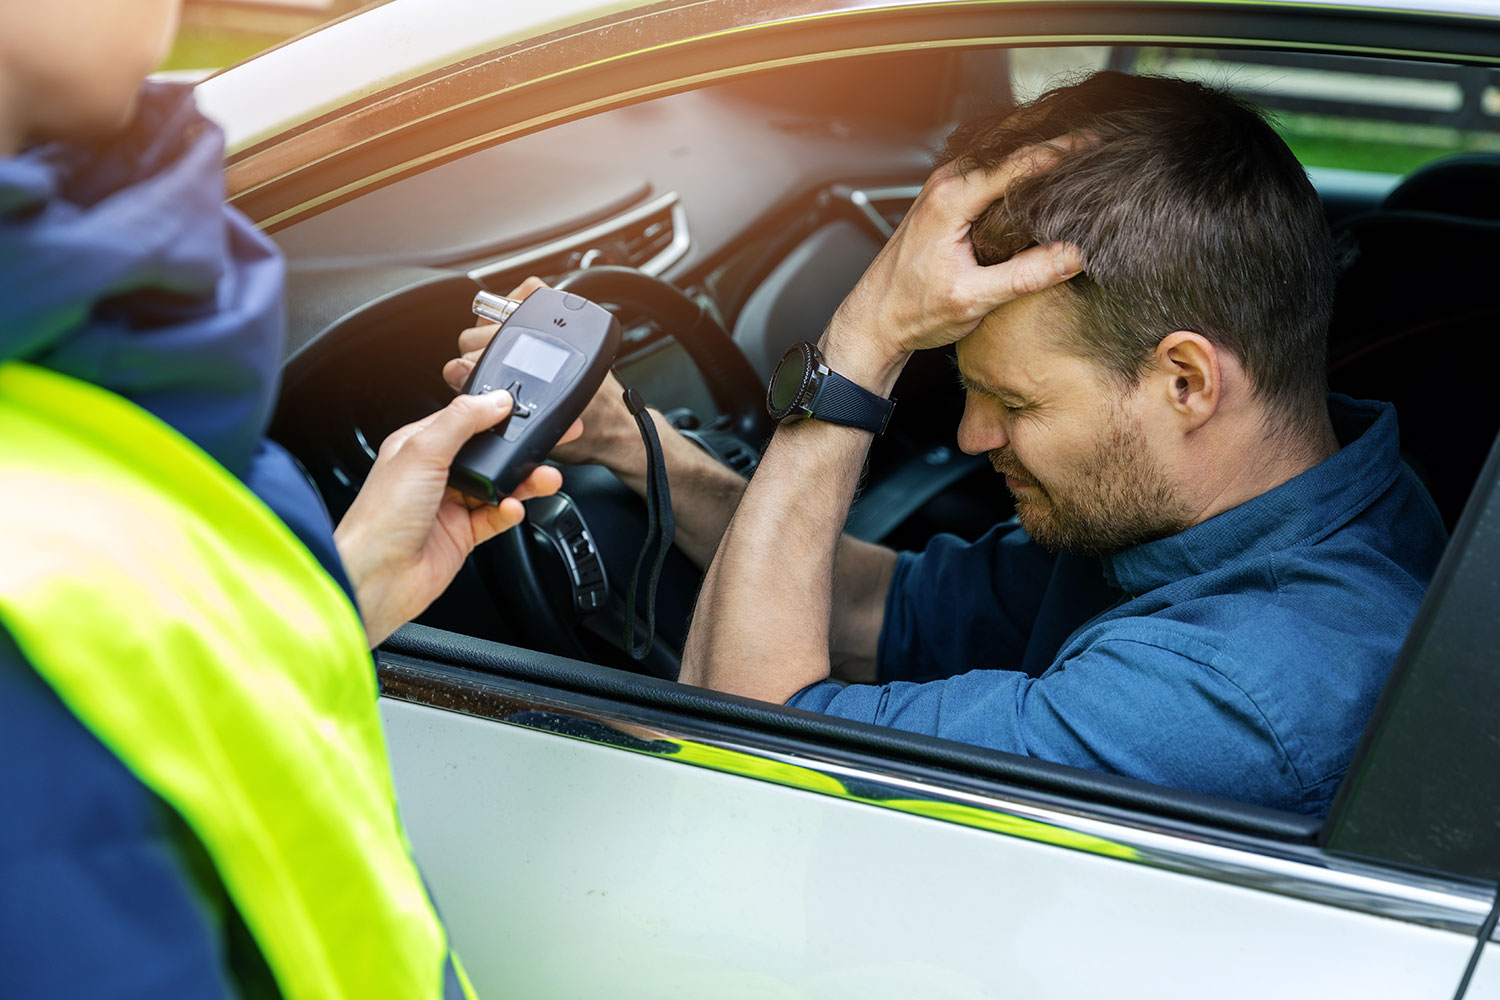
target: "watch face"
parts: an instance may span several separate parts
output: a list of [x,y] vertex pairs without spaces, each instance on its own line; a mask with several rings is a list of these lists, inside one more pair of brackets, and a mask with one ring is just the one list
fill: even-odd
[[801,345],[795,345],[782,359],[774,372],[768,390],[767,401],[770,414],[778,419],[787,415],[796,403],[805,383],[807,367],[807,357]]

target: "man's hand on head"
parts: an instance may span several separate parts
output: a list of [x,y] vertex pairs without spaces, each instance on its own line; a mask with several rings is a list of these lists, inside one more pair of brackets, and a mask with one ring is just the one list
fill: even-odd
[[[718,547],[701,588],[682,659],[681,682],[781,702],[829,676],[832,648],[874,653],[896,556],[888,550],[867,551],[862,560],[841,559],[840,535],[871,439],[867,431],[809,419],[777,430]],[[955,164],[939,168],[928,181],[905,219],[836,313],[821,342],[829,367],[872,391],[887,395],[910,353],[960,340],[997,306],[1066,281],[1082,268],[1073,247],[1033,247],[996,266],[979,266],[969,239],[972,223],[1018,179],[1051,166],[1071,139],[1020,151],[993,169],[962,171]],[[868,585],[835,601],[832,585],[839,570],[855,567]],[[799,556],[789,562],[783,555],[790,548]]]
[[1065,282],[1083,269],[1077,248],[1067,244],[1032,247],[999,264],[983,267],[976,262],[970,240],[970,228],[985,210],[1019,180],[1050,168],[1077,140],[1068,136],[1021,149],[993,168],[963,169],[953,161],[932,173],[901,224],[834,316],[824,337],[824,352],[839,359],[831,365],[875,391],[886,390],[911,352],[955,342],[973,330],[984,316],[1002,304]]

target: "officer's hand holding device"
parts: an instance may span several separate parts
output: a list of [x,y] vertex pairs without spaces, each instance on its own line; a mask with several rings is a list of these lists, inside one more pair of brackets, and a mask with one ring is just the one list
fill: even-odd
[[[621,328],[612,313],[577,295],[538,284],[520,301],[484,292],[477,293],[472,309],[478,317],[500,324],[466,379],[461,392],[478,396],[504,388],[515,401],[510,415],[493,428],[473,436],[459,452],[449,472],[449,484],[469,496],[496,505],[533,472],[589,404],[607,376],[621,339]],[[624,400],[640,431],[647,455],[648,530],[625,596],[621,647],[637,660],[645,657],[651,649],[656,585],[675,527],[661,446],[643,400],[634,390],[625,390]],[[637,640],[635,612],[638,584],[644,585],[645,634]],[[601,593],[606,586],[596,558],[593,570]],[[587,607],[596,610],[601,603],[592,600]]]
[[[446,408],[392,433],[382,445],[374,467],[334,534],[373,646],[428,606],[448,585],[475,546],[515,526],[526,513],[520,502],[554,494],[562,483],[559,471],[539,463],[564,438],[607,374],[621,337],[618,322],[606,311],[578,296],[541,288],[523,303],[482,292],[474,306],[479,316],[502,323],[456,400]],[[509,407],[498,390],[508,390]]]

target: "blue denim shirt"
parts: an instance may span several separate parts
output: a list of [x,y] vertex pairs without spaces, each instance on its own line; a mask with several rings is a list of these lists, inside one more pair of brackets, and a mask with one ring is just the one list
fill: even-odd
[[1390,405],[1330,398],[1334,429],[1343,447],[1328,460],[1262,495],[1176,535],[1094,560],[1047,554],[1011,522],[972,543],[941,535],[922,553],[901,555],[888,595],[879,655],[880,685],[815,684],[794,695],[789,705],[1281,809],[1316,814],[1327,810],[1447,541],[1438,513],[1420,483],[1399,458],[1396,416]]

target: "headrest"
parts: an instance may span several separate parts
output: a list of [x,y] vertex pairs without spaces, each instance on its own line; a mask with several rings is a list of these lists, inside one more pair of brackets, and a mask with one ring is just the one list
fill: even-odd
[[1500,153],[1480,152],[1453,155],[1430,163],[1413,172],[1391,191],[1381,207],[1387,210],[1431,212],[1477,219],[1500,220]]

